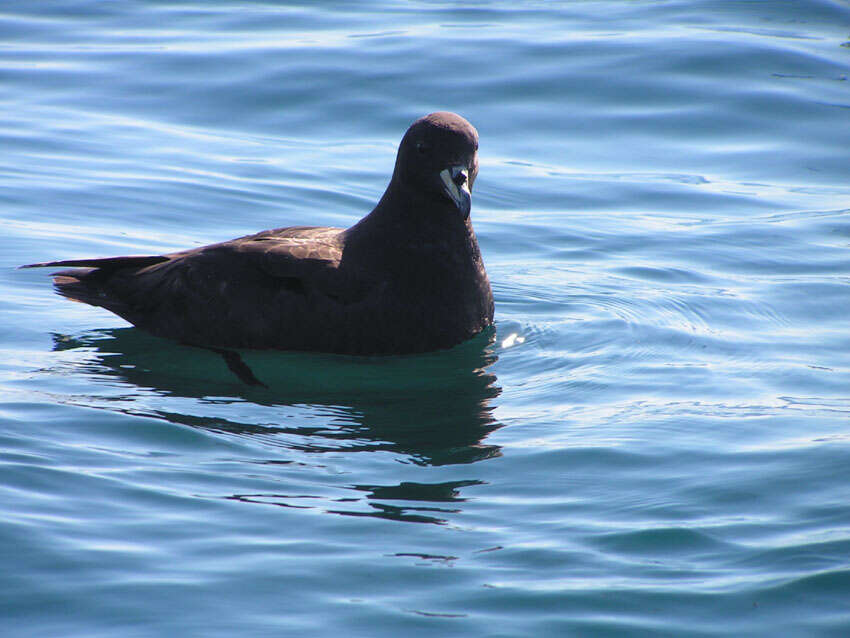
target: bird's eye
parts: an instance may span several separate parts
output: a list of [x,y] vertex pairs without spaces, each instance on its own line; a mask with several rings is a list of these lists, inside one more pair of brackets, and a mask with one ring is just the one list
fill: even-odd
[[426,143],[419,141],[421,142],[417,142],[416,147],[417,150],[419,154],[425,154],[427,148],[425,144]]
[[466,183],[467,179],[467,175],[462,172],[460,172],[455,176],[453,181],[460,187],[464,185]]

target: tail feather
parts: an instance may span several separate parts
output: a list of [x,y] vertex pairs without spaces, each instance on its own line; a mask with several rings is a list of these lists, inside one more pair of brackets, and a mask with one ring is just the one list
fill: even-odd
[[57,293],[71,300],[92,305],[102,306],[103,302],[102,293],[99,286],[86,281],[81,277],[85,276],[81,270],[78,277],[73,274],[74,271],[63,271],[65,272],[53,274],[53,283]]
[[116,272],[125,269],[140,269],[167,261],[169,257],[154,255],[152,256],[130,256],[94,259],[80,259],[35,263],[22,266],[20,268],[53,267],[73,267],[69,269],[51,273],[56,291],[61,295],[71,300],[105,308],[125,318],[130,315],[130,309],[122,295],[110,294],[106,289],[108,282]]
[[84,259],[78,259],[35,263],[20,266],[19,268],[58,267],[70,267],[93,268],[112,270],[123,268],[141,268],[167,261],[170,258],[159,255],[152,255],[150,256],[129,256],[106,258]]

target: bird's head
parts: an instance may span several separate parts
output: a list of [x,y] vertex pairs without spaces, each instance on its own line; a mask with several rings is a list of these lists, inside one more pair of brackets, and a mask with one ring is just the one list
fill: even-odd
[[478,135],[476,129],[464,118],[452,112],[436,112],[421,118],[413,123],[404,135],[399,148],[393,179],[399,181],[405,188],[412,189],[429,199],[451,203],[465,220],[469,216],[471,205],[471,189],[478,172]]

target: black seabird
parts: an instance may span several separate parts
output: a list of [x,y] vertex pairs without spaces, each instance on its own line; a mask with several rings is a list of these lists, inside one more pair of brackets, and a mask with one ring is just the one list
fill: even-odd
[[492,293],[469,215],[471,189],[478,172],[478,134],[468,121],[452,112],[437,112],[413,122],[401,141],[391,181],[379,202],[370,213],[349,229],[301,226],[270,230],[233,240],[171,254],[71,260],[31,264],[25,267],[76,267],[53,274],[56,291],[70,299],[107,309],[151,334],[219,351],[238,375],[240,360],[228,349],[278,349],[362,355],[408,354],[448,348],[468,339],[492,324],[494,309]]

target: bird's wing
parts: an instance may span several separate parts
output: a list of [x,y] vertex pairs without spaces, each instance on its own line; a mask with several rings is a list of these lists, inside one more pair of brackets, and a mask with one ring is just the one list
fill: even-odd
[[152,333],[190,343],[253,348],[300,348],[299,340],[311,341],[321,337],[335,320],[344,316],[346,306],[357,302],[369,293],[371,284],[365,279],[339,270],[343,247],[341,229],[297,227],[269,231],[191,250],[159,256],[52,262],[38,265],[83,267],[56,273],[56,285],[60,293],[79,301],[104,307]]
[[[346,279],[342,276],[338,268],[342,255],[341,229],[314,227],[292,227],[267,231],[201,249],[196,266],[211,263],[215,265],[231,264],[235,269],[237,261],[241,266],[249,266],[285,288],[289,287],[304,288],[303,292],[307,292],[345,298]],[[192,261],[197,251],[176,254]]]

